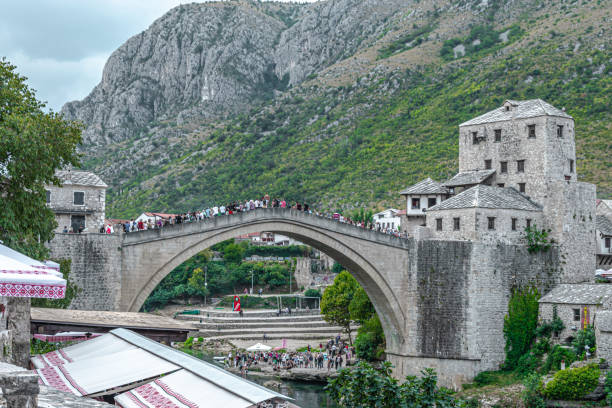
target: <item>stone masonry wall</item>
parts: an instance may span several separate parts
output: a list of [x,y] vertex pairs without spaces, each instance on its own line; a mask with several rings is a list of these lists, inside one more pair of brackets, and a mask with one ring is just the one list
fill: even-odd
[[[81,211],[85,217],[85,226],[88,232],[97,232],[100,227],[104,223],[105,211],[105,199],[106,191],[104,188],[91,186],[82,186],[66,184],[61,187],[52,185],[46,186],[46,190],[50,191],[50,201],[49,206],[53,211],[57,213],[56,218],[58,225],[55,232],[61,232],[66,225],[70,229],[71,222],[69,213],[79,214]],[[84,192],[84,205],[74,205],[74,192]],[[86,210],[90,213],[85,214]]]
[[595,224],[596,212],[595,208],[596,202],[595,186],[587,183],[575,182],[549,181],[547,189],[549,193],[547,199],[544,203],[544,212],[547,228],[551,230],[551,236],[559,245],[561,250],[560,254],[562,267],[563,283],[578,283],[592,281],[596,267],[596,245]]
[[534,285],[541,293],[545,293],[560,281],[560,265],[557,247],[548,251],[530,254],[524,246],[512,245],[489,245],[482,243],[474,243],[470,260],[471,266],[467,291],[469,300],[466,327],[469,336],[466,340],[467,354],[481,359],[480,370],[497,370],[504,359],[503,321],[508,309],[508,303],[513,289]]
[[78,287],[79,291],[69,308],[85,310],[119,310],[121,286],[121,249],[122,235],[116,234],[64,234],[60,233],[48,244],[50,251],[50,257],[54,259],[72,259],[70,278]]

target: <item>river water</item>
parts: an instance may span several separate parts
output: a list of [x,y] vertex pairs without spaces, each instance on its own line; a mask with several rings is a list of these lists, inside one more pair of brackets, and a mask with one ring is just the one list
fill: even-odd
[[[294,399],[293,403],[303,408],[337,408],[338,406],[329,398],[324,390],[324,384],[299,382],[274,379],[274,381],[282,383],[279,390],[273,390]],[[193,350],[182,350],[192,355],[203,360],[221,367],[223,367],[214,360],[212,355]],[[261,385],[270,380],[270,378],[251,375],[247,375],[248,379]]]

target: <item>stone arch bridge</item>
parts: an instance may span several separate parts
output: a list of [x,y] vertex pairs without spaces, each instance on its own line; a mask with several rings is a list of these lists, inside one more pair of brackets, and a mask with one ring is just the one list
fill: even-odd
[[369,295],[379,316],[385,333],[387,358],[396,366],[397,375],[417,374],[423,368],[432,367],[437,369],[443,384],[456,387],[482,370],[497,368],[503,360],[503,321],[511,288],[519,285],[536,283],[543,289],[554,284],[557,257],[554,250],[544,254],[529,254],[524,247],[461,241],[446,241],[427,239],[399,238],[298,211],[274,208],[256,210],[208,220],[125,234],[58,234],[49,245],[54,258],[72,258],[72,278],[81,291],[70,307],[84,309],[138,311],[151,292],[170,271],[199,252],[225,240],[249,233],[267,231],[286,235],[320,250],[339,262],[351,272]]

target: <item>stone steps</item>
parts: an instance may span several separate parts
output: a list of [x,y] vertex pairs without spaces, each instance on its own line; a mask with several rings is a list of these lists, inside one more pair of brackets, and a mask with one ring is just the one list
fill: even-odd
[[268,328],[272,329],[279,328],[293,328],[297,327],[304,328],[320,328],[322,327],[329,328],[329,324],[322,320],[315,321],[295,322],[291,321],[275,322],[251,322],[245,319],[244,321],[227,323],[220,323],[205,321],[201,323],[193,323],[193,327],[201,329],[217,330],[236,329],[253,329]]
[[[327,340],[337,337],[338,331],[329,331],[331,332],[315,333],[294,333],[288,332],[270,333],[266,333],[266,341],[271,340],[285,339],[306,340],[316,340],[324,344]],[[207,340],[254,340],[262,342],[263,340],[263,334],[259,334],[249,333],[250,334],[232,335],[221,335],[209,337],[206,337]],[[345,338],[346,336],[343,332],[341,337]]]
[[[238,317],[238,312],[228,311],[220,311],[197,309],[191,309],[200,311],[200,315],[191,315],[177,314],[175,318],[181,320],[192,320],[206,317],[209,318],[227,318],[232,319]],[[276,318],[277,309],[264,309],[266,310],[252,311],[243,311],[243,318]],[[310,310],[300,309],[292,309],[292,313],[290,317],[304,317],[306,318],[314,316],[320,316],[320,311],[317,309]],[[286,312],[283,312],[281,316],[287,316]]]
[[205,323],[225,324],[248,323],[282,323],[286,322],[299,324],[305,322],[319,322],[323,321],[321,314],[305,316],[295,316],[293,315],[289,316],[285,315],[278,317],[275,316],[271,317],[250,317],[245,314],[243,318],[236,316],[227,318],[225,317],[208,317],[205,315],[182,315],[185,317],[179,318],[177,315],[177,320],[183,320],[200,322]]
[[[199,329],[198,334],[202,337],[215,337],[238,338],[242,338],[242,336],[252,336],[252,338],[263,338],[264,333],[268,337],[272,335],[294,335],[299,337],[290,337],[293,338],[301,338],[305,335],[314,335],[318,338],[333,337],[342,332],[342,328],[338,327],[328,327],[309,327],[261,328],[251,328],[229,329],[214,330],[208,329]],[[358,326],[354,326],[351,330],[357,330]]]

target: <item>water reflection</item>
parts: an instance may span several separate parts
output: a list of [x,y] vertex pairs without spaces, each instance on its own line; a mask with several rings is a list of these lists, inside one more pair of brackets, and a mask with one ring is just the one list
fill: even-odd
[[[306,383],[290,381],[286,381],[274,379],[275,382],[281,382],[280,389],[273,389],[276,391],[295,399],[294,403],[303,408],[336,408],[339,407],[330,400],[324,389],[325,384],[311,383]],[[182,350],[188,353],[207,362],[220,366],[223,366],[213,359],[213,355],[194,350]],[[261,385],[270,380],[270,378],[248,375],[248,379]]]

